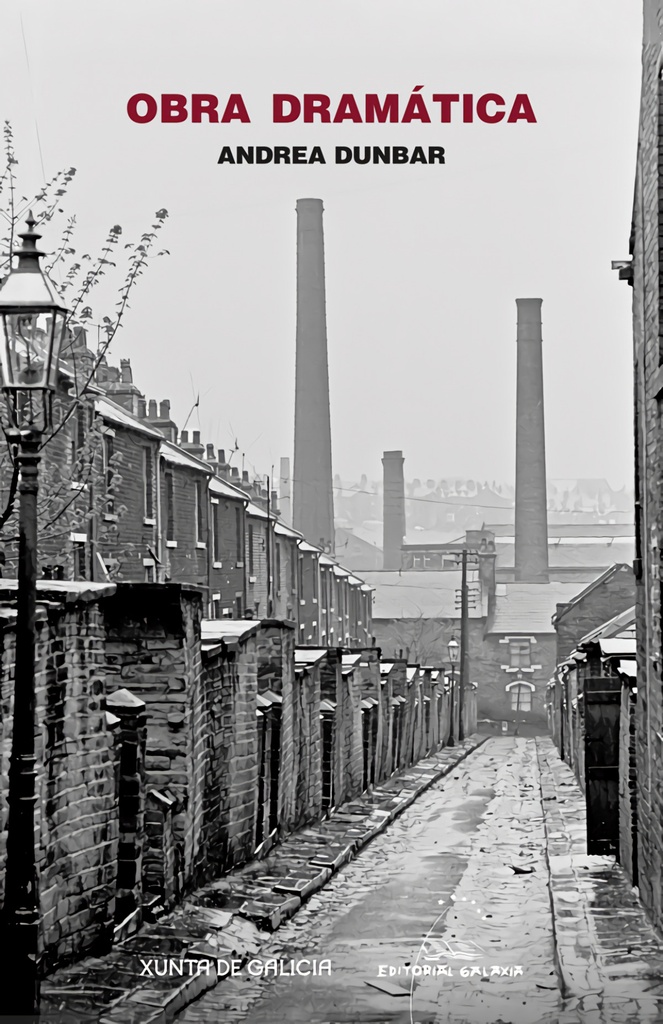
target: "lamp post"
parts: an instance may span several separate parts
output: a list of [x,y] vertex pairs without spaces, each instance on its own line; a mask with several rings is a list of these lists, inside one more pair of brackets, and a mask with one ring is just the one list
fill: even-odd
[[34,229],[36,223],[30,212],[26,231],[19,235],[24,244],[16,254],[18,261],[0,287],[0,350],[1,386],[7,405],[7,438],[14,447],[19,470],[18,577],[12,746],[8,782],[7,846],[4,895],[1,924],[3,944],[3,974],[7,981],[3,989],[3,1013],[37,1015],[39,1008],[38,947],[39,937],[39,904],[35,846],[36,763],[35,752],[35,627],[37,567],[37,506],[39,453],[42,435],[51,423],[52,396],[57,380],[60,350],[66,324],[67,311],[54,286],[43,273],[38,262],[43,254],[35,246],[40,236]]
[[[454,703],[455,681],[455,667],[459,660],[460,646],[454,635],[447,644],[449,660],[451,664],[451,674],[452,672],[451,685],[450,718],[449,746],[454,746],[453,728],[454,724]],[[459,739],[461,738],[462,726],[459,721]]]

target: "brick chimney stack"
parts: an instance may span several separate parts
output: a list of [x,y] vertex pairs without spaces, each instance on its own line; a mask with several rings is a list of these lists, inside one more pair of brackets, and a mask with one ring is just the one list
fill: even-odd
[[160,402],[158,408],[156,400],[150,400],[148,404],[148,411],[147,418],[151,425],[160,431],[167,439],[173,443],[177,443],[178,433],[178,429],[170,414],[170,400],[164,400]]
[[517,299],[517,373],[516,452],[515,543],[515,577],[516,581],[549,582],[546,474],[542,359],[541,298]]
[[297,205],[297,286],[296,366],[293,504],[293,524],[311,543],[324,545],[330,552],[334,551],[334,530],[329,386],[327,346],[323,222],[323,207],[321,199],[299,199]]
[[279,492],[281,515],[282,519],[290,526],[292,522],[291,515],[291,492],[290,469],[290,460],[286,457],[281,457],[280,462]]
[[401,568],[402,546],[406,530],[405,507],[404,474],[403,468],[404,462],[402,451],[385,451],[382,458],[383,470],[383,570],[397,570]]

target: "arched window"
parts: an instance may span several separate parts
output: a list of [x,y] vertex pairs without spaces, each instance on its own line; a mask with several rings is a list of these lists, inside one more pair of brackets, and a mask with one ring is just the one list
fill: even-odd
[[511,711],[532,711],[532,694],[535,688],[533,684],[522,680],[518,680],[507,685],[506,690],[510,693]]

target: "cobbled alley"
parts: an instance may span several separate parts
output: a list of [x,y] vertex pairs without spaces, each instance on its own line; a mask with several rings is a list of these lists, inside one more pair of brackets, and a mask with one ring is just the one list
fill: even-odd
[[220,1021],[268,1024],[284,1021],[312,1024],[356,1022],[487,1024],[574,1024],[578,1022],[651,1022],[663,1020],[663,945],[653,932],[624,876],[612,859],[585,855],[584,801],[569,769],[560,760],[549,739],[492,738],[426,792],[274,934],[267,936],[258,953],[234,976],[226,977],[176,1017],[180,1024]]

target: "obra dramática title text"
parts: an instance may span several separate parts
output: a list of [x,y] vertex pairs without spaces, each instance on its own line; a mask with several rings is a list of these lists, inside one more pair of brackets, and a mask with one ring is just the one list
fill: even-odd
[[[368,93],[361,97],[345,92],[337,100],[325,94],[306,93],[301,96],[279,92],[272,95],[272,122],[276,124],[302,123],[311,124],[366,124],[497,123],[536,123],[536,117],[527,93],[518,93],[511,99],[492,92],[479,95],[436,92],[426,96],[420,84],[409,95]],[[180,123],[184,122],[216,124],[252,123],[248,108],[240,92],[224,97],[206,93],[183,94],[164,93],[157,97],[147,93],[135,93],[127,102],[127,114],[133,123],[144,124],[158,120],[162,123]],[[439,146],[335,146],[334,162],[339,164],[354,163],[444,163],[444,148]],[[327,162],[323,149],[319,146],[224,146],[217,163],[323,163]]]

